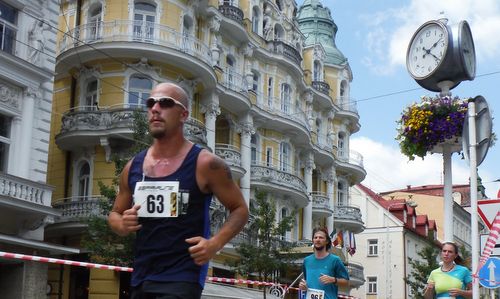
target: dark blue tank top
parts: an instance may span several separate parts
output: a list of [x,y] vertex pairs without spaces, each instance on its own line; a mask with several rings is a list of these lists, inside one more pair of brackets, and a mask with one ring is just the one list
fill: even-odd
[[128,181],[129,187],[134,193],[136,182],[144,180],[149,181],[179,181],[179,190],[189,190],[189,202],[187,213],[174,218],[140,218],[139,221],[142,227],[136,234],[133,269],[131,285],[135,287],[145,281],[166,282],[180,281],[185,282],[198,282],[203,288],[208,268],[208,263],[203,266],[196,266],[187,249],[192,245],[185,243],[185,239],[197,236],[202,236],[208,239],[210,234],[209,210],[212,194],[201,193],[196,181],[196,169],[197,159],[201,150],[199,146],[193,145],[182,164],[173,174],[158,178],[152,178],[143,175],[143,163],[147,150],[141,152],[134,157],[129,172]]

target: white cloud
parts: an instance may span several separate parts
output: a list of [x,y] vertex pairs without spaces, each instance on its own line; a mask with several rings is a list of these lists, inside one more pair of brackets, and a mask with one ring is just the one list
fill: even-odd
[[[399,148],[380,143],[372,140],[366,137],[355,137],[350,140],[350,145],[352,149],[363,155],[364,167],[367,172],[367,176],[362,183],[376,192],[380,192],[404,188],[408,185],[414,186],[443,184],[443,159],[442,155],[434,154],[426,156],[424,160],[417,158],[410,162],[407,157],[401,154]],[[460,159],[458,155],[454,154],[452,158],[452,180],[453,184],[467,184],[469,176],[469,168],[466,162]]]

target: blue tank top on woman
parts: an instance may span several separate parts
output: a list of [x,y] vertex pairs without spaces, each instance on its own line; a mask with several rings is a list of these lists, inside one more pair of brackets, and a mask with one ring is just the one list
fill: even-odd
[[141,152],[134,157],[129,171],[128,182],[130,190],[134,193],[136,182],[141,181],[179,181],[179,190],[189,190],[189,202],[187,213],[174,218],[139,218],[139,223],[143,226],[136,234],[133,269],[131,285],[135,287],[146,281],[161,282],[198,282],[203,288],[208,268],[208,264],[201,266],[196,265],[187,250],[191,245],[185,242],[185,239],[197,236],[201,236],[208,239],[210,235],[209,211],[212,194],[205,194],[200,190],[196,181],[196,169],[197,159],[201,150],[199,146],[193,145],[181,165],[175,172],[168,176],[156,178],[148,177],[143,174],[143,163],[147,150]]

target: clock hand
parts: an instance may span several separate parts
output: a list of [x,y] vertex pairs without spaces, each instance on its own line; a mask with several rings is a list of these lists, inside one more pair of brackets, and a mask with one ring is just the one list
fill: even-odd
[[441,41],[442,37],[440,37],[433,45],[429,50],[430,52],[430,49],[435,48],[440,41]]

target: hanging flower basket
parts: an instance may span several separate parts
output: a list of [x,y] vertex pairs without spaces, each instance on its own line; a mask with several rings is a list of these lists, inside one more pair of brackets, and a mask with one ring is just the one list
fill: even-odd
[[428,152],[442,152],[443,144],[452,145],[459,149],[461,144],[460,140],[462,133],[464,120],[467,114],[467,102],[458,98],[444,97],[422,97],[421,102],[412,104],[403,111],[401,119],[397,121],[397,129],[398,133],[396,139],[399,143],[401,151],[404,155],[408,156],[410,160],[414,160],[416,156],[424,158]]

